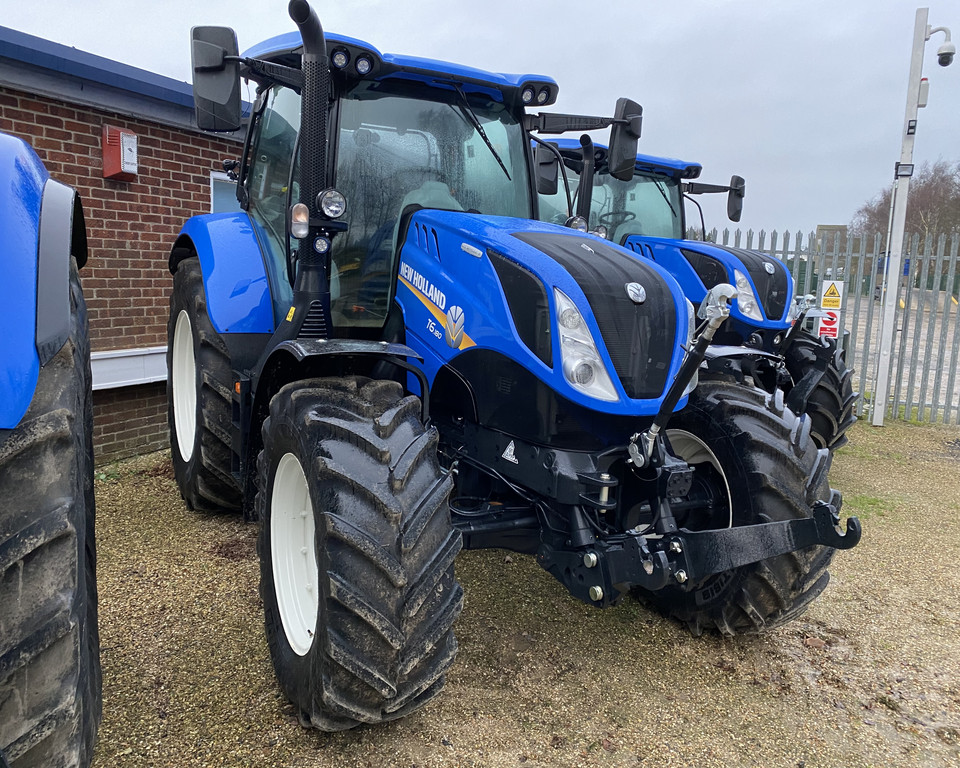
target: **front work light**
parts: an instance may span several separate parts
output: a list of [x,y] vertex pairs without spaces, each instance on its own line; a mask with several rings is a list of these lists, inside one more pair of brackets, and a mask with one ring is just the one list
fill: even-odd
[[357,72],[361,75],[367,75],[372,69],[372,62],[370,58],[366,56],[362,56],[357,59],[355,64]]
[[344,195],[334,188],[329,188],[319,193],[317,199],[317,207],[328,219],[336,219],[343,215],[345,211],[346,203]]

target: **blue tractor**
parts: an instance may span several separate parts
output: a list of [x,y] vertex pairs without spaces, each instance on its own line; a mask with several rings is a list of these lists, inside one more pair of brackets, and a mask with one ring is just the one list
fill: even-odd
[[[586,220],[588,228],[664,267],[678,280],[687,298],[699,306],[713,286],[723,282],[734,284],[739,292],[726,322],[718,331],[708,365],[718,370],[726,369],[772,392],[777,386],[787,394],[787,405],[796,412],[809,414],[815,443],[832,450],[847,443],[846,430],[857,420],[854,411],[857,395],[852,388],[852,371],[846,367],[843,350],[831,339],[817,337],[804,327],[804,320],[815,315],[810,309],[811,297],[794,296],[794,282],[785,263],[762,252],[685,239],[684,198],[705,193],[728,193],[728,217],[739,222],[744,191],[743,179],[734,175],[729,186],[699,183],[700,164],[638,154],[632,175],[619,179],[609,172],[607,148],[587,142],[561,139],[553,143],[574,179],[577,212]],[[541,198],[541,218],[560,222],[570,215],[568,191],[555,184]],[[580,175],[590,174],[589,195],[581,194]],[[544,166],[551,157],[542,152]],[[744,346],[754,354],[743,356]]]
[[0,133],[0,230],[3,234],[5,277],[0,284],[0,479],[0,563],[0,764],[7,766],[89,766],[100,716],[101,700],[94,517],[91,377],[86,309],[77,272],[87,261],[87,246],[81,201],[73,189],[52,179],[33,149],[19,138]]
[[460,548],[498,547],[531,554],[578,598],[602,608],[634,590],[693,629],[735,633],[772,627],[799,613],[825,587],[830,556],[860,538],[856,520],[841,535],[835,527],[839,497],[826,483],[830,460],[779,397],[716,378],[696,412],[683,411],[713,331],[722,323],[735,288],[719,285],[704,305],[710,323],[693,339],[692,307],[667,271],[597,237],[538,221],[531,134],[611,128],[611,144],[633,163],[640,129],[640,106],[621,98],[613,118],[526,112],[528,106],[553,104],[558,86],[546,76],[500,74],[416,57],[384,54],[361,40],[325,34],[307,2],[293,0],[288,9],[300,32],[269,40],[240,56],[232,29],[202,26],[193,30],[193,65],[198,124],[208,130],[234,130],[240,125],[239,76],[257,84],[243,156],[224,164],[237,177],[241,213],[200,216],[187,222],[169,254],[173,286],[169,327],[169,415],[174,472],[187,505],[198,510],[242,509],[260,522],[261,589],[268,643],[279,683],[306,725],[330,731],[402,717],[437,694],[457,648],[452,628],[463,602],[453,563]]

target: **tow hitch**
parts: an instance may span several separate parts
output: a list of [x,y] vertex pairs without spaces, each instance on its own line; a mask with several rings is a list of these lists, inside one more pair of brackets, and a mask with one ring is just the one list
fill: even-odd
[[604,607],[613,603],[633,586],[653,592],[672,584],[689,590],[711,576],[773,557],[814,546],[825,546],[844,550],[854,548],[860,541],[862,529],[857,517],[848,518],[845,532],[841,531],[837,506],[818,501],[811,509],[811,516],[806,518],[705,531],[679,530],[667,536],[649,537],[633,532],[598,540],[589,551],[557,550],[543,543],[537,553],[538,563],[549,571],[577,597],[585,602]]

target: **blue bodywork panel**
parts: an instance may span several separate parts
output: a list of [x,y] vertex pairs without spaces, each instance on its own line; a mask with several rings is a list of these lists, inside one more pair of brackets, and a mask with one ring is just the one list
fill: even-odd
[[273,333],[275,322],[270,285],[260,245],[247,212],[196,215],[188,220],[181,231],[180,238],[188,237],[195,247],[201,263],[208,312],[215,329],[220,333]]
[[[788,313],[793,300],[794,283],[782,261],[765,254],[757,254],[786,275],[787,295],[784,310],[771,317],[763,292],[759,291],[743,261],[732,250],[699,241],[678,240],[631,234],[623,243],[625,248],[664,267],[679,283],[686,297],[696,305],[700,305],[709,290],[684,254],[684,250],[703,254],[720,263],[725,271],[724,281],[735,285],[734,269],[739,270],[746,278],[758,299],[758,304],[763,317],[761,321],[744,316],[735,300],[731,306],[731,320],[744,336],[749,336],[751,329],[762,328],[782,330],[790,327]],[[653,171],[680,179],[698,178],[702,165],[673,159],[638,154],[635,168],[639,171]],[[562,139],[550,139],[565,154],[582,149],[578,140]],[[598,144],[596,148],[604,152],[606,147]]]
[[[698,163],[670,158],[638,154],[636,158],[636,170],[651,171],[686,180],[698,178],[702,170],[702,165]],[[579,140],[564,138],[551,138],[550,142],[566,153],[572,150],[579,152],[581,148]],[[596,150],[606,151],[606,147],[601,144],[594,144]]]
[[726,272],[724,281],[736,285],[734,270],[739,270],[746,278],[758,299],[758,304],[765,319],[761,321],[744,316],[736,300],[731,305],[731,320],[750,328],[767,328],[777,330],[789,328],[791,324],[787,317],[792,302],[795,287],[786,266],[780,260],[766,254],[761,254],[764,260],[786,274],[787,294],[784,310],[775,317],[768,316],[768,309],[765,305],[763,292],[759,291],[743,261],[727,249],[703,242],[650,237],[639,235],[632,235],[626,239],[624,246],[634,252],[657,263],[673,275],[679,283],[685,295],[695,306],[700,304],[709,290],[684,254],[683,250],[704,254],[722,265]]
[[0,133],[0,232],[2,236],[4,278],[0,282],[0,316],[2,320],[0,338],[0,429],[14,428],[26,412],[33,397],[41,365],[36,346],[37,268],[40,214],[43,189],[50,176],[39,158],[30,146],[20,139]]
[[[497,88],[516,89],[526,82],[549,83],[555,86],[557,81],[544,75],[495,73],[454,63],[400,54],[382,53],[367,42],[353,38],[325,32],[328,51],[338,43],[360,47],[366,49],[377,57],[392,70],[403,70],[407,72],[428,74],[432,76],[446,75],[454,79],[485,82]],[[244,57],[269,59],[282,54],[298,50],[302,44],[299,32],[288,32],[274,37],[255,45],[243,53]]]
[[[664,399],[634,400],[628,397],[614,371],[614,366],[602,340],[601,332],[586,297],[572,276],[552,257],[512,236],[516,232],[560,233],[588,244],[601,239],[556,225],[504,217],[484,217],[453,211],[423,210],[413,214],[400,254],[396,299],[405,314],[406,343],[424,357],[424,369],[431,386],[441,367],[472,347],[494,350],[517,362],[564,397],[580,405],[601,412],[634,416],[655,414]],[[553,366],[548,366],[521,342],[495,269],[486,249],[502,254],[534,274],[546,286],[552,317],[556,316],[553,288],[557,287],[579,307],[619,395],[618,401],[606,402],[587,396],[569,385],[560,367],[559,337],[553,333]],[[654,265],[657,275],[668,284],[675,304],[678,339],[687,339],[687,308],[676,281],[664,270]],[[446,315],[456,307],[462,310],[464,334],[459,346],[453,349],[447,341],[444,326]],[[679,347],[673,357],[667,381],[672,381],[679,369],[683,354]]]

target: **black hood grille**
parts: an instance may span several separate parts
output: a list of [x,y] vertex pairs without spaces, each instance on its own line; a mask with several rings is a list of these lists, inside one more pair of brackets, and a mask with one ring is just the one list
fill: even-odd
[[[515,237],[551,257],[566,269],[583,291],[598,323],[603,341],[626,393],[631,399],[654,399],[660,397],[666,388],[671,361],[675,353],[677,319],[673,295],[668,285],[654,269],[623,250],[591,238],[562,234],[534,232],[530,233],[513,233]],[[647,293],[643,304],[636,304],[628,297],[625,285],[632,282],[639,283]]]
[[[757,297],[763,308],[768,319],[778,321],[783,319],[786,308],[789,290],[789,279],[785,266],[776,258],[760,252],[726,246],[714,246],[732,254],[742,261],[759,292]],[[769,274],[764,266],[765,262],[774,266],[774,274]]]

